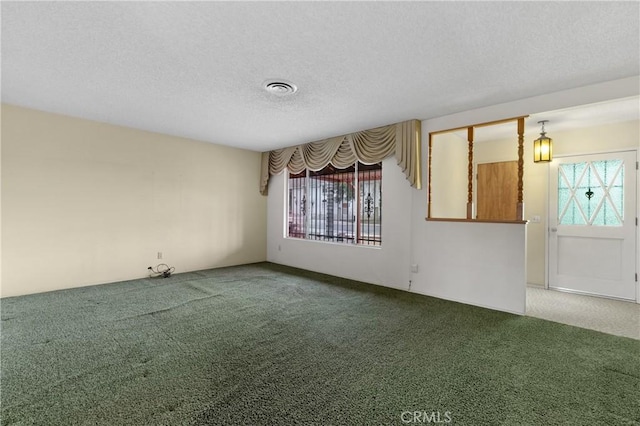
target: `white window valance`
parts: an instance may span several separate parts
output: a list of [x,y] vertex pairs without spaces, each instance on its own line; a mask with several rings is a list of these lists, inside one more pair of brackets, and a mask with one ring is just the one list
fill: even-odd
[[262,153],[262,164],[260,188],[260,193],[267,196],[269,176],[281,173],[286,167],[292,173],[298,173],[306,169],[314,171],[324,169],[329,163],[338,168],[346,168],[358,161],[367,164],[374,164],[395,153],[398,164],[413,187],[420,189],[421,185],[420,164],[421,164],[420,151],[421,123],[418,119],[399,123],[291,147],[266,152]]

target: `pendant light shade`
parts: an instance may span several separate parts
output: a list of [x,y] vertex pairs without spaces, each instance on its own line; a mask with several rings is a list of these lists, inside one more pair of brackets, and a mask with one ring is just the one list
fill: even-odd
[[552,162],[552,139],[546,136],[544,125],[549,120],[543,120],[538,122],[542,124],[542,127],[540,137],[534,140],[534,163],[545,162]]

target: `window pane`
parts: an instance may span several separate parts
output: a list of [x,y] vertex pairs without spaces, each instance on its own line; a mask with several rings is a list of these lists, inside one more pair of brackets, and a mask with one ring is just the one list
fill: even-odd
[[289,178],[288,219],[288,236],[295,238],[305,238],[305,220],[308,209],[306,195],[306,170],[298,174],[290,174]]
[[321,170],[288,175],[288,229],[287,233],[289,237],[341,243],[373,245],[377,246],[381,245],[382,196],[382,163],[367,165],[358,163],[358,172],[356,177],[356,165],[343,169],[338,169],[330,164]]
[[620,226],[621,223],[618,217],[609,200],[605,198],[603,205],[598,211],[593,220],[592,225],[601,226]]
[[558,223],[563,223],[567,214],[564,210],[568,204],[570,197],[571,193],[568,188],[564,188],[558,187]]
[[584,214],[590,223],[592,223],[597,215],[598,211],[596,211],[601,202],[604,195],[604,190],[599,183],[591,167],[588,168],[576,191],[576,197]]
[[566,225],[621,226],[623,218],[623,182],[624,168],[621,160],[599,160],[601,161],[574,163],[570,164],[560,164],[558,178],[558,224]]
[[565,213],[559,223],[563,225],[584,225],[585,223],[583,216],[578,207],[576,201],[572,197],[568,203],[567,209]]
[[564,225],[584,225],[586,222],[583,213],[575,197],[574,191],[579,191],[576,187],[584,179],[584,175],[587,165],[586,161],[581,163],[561,164],[558,171],[558,223]]
[[[603,182],[608,188],[613,182],[614,178],[618,177],[618,172],[622,164],[622,160],[606,160],[602,161],[596,161],[592,163],[594,168]],[[621,184],[621,180],[615,179],[618,184]]]
[[561,164],[560,167],[561,174],[565,176],[567,183],[562,183],[562,186],[559,181],[559,187],[567,187],[571,188],[575,187],[578,181],[587,165],[586,161],[581,163],[565,164]]
[[622,220],[623,216],[623,190],[622,185],[618,186],[614,186],[609,189],[609,196],[612,202],[615,209],[615,212]]
[[337,242],[354,242],[355,224],[354,204],[355,200],[355,166],[344,169],[337,169],[330,164],[322,170],[310,173],[309,181],[310,189],[310,200],[313,207],[310,219],[309,239]]
[[[605,217],[611,217],[611,222],[606,224],[617,225],[621,225],[621,221],[623,218],[623,192],[624,166],[621,160],[609,160],[604,162],[605,164],[603,180],[607,188],[609,196],[609,199],[612,204],[608,205],[608,210],[605,214]],[[614,221],[613,216],[617,216]]]
[[382,194],[382,164],[366,165],[358,163],[358,175],[360,199],[359,201],[360,209],[360,224],[358,236],[358,243],[368,245],[381,245]]

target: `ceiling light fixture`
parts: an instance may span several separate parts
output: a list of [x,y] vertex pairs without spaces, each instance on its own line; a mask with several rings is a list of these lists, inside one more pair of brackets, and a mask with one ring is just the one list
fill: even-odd
[[546,122],[550,121],[548,120],[537,121],[543,125],[541,130],[540,137],[534,140],[534,163],[545,162],[552,162],[552,139],[546,136],[545,128],[544,127]]
[[275,81],[268,81],[264,83],[264,87],[266,91],[273,94],[281,96],[287,95],[291,95],[297,91],[297,87],[293,84],[282,80],[277,80]]

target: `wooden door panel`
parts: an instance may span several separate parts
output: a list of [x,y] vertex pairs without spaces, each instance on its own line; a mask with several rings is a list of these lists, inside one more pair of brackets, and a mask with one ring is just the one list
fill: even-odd
[[502,162],[478,164],[477,174],[478,178],[477,191],[477,219],[488,220],[517,220],[517,198],[518,170],[517,161],[510,161],[508,162]]

